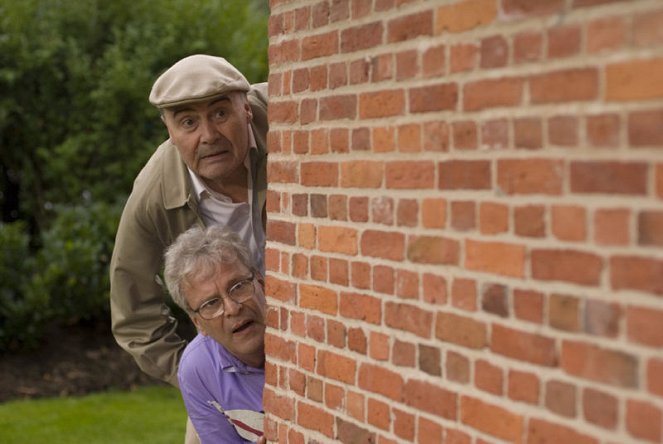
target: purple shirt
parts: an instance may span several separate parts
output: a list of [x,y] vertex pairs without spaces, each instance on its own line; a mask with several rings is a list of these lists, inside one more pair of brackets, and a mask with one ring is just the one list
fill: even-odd
[[[180,388],[188,414],[203,444],[210,443],[240,443],[253,442],[257,439],[251,430],[258,429],[262,433],[262,396],[265,379],[264,369],[251,367],[243,363],[212,338],[198,334],[186,347],[179,364],[178,377]],[[247,437],[255,437],[252,439],[243,439],[240,434]]]

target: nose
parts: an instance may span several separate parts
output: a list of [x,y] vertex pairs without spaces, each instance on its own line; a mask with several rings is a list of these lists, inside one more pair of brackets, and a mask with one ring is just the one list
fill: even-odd
[[216,127],[213,122],[207,120],[203,120],[201,124],[201,142],[209,144],[214,144],[218,140],[219,134]]
[[223,299],[224,305],[224,315],[227,316],[232,316],[236,315],[240,312],[242,305],[242,303],[237,302],[228,297],[227,297]]

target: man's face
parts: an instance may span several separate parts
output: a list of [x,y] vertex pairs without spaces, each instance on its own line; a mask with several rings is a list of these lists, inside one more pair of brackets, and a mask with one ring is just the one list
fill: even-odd
[[192,310],[196,310],[204,303],[215,298],[222,298],[225,309],[224,313],[217,317],[210,320],[203,319],[199,314],[191,314],[192,320],[201,334],[211,337],[221,344],[232,354],[245,363],[254,367],[261,367],[264,363],[265,299],[262,284],[256,276],[251,283],[254,287],[254,293],[252,298],[240,304],[233,301],[227,297],[229,289],[239,282],[251,277],[251,271],[237,260],[233,262],[219,266],[213,275],[193,277],[187,280],[184,292],[188,305]]
[[231,93],[205,101],[192,103],[165,109],[163,113],[163,120],[167,127],[171,140],[177,147],[182,158],[189,168],[201,177],[214,190],[214,183],[223,183],[244,178],[245,169],[243,163],[248,151],[248,124],[252,118],[251,109],[243,93]]

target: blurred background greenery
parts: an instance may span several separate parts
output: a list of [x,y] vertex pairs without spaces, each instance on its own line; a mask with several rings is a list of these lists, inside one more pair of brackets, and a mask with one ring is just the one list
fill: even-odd
[[37,346],[48,325],[109,318],[108,266],[119,216],[136,174],[167,134],[147,96],[155,78],[178,59],[197,52],[223,56],[240,69],[251,82],[267,81],[267,0],[113,0],[0,0],[0,209],[0,352]]

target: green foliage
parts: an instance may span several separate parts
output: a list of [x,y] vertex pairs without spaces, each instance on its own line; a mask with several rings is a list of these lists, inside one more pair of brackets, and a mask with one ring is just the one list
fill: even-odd
[[112,242],[121,210],[121,205],[110,205],[103,202],[89,205],[83,205],[57,208],[55,221],[42,236],[42,246],[37,255],[37,268],[31,283],[30,292],[37,299],[49,301],[48,311],[54,318],[66,320],[70,322],[93,319],[108,313],[109,285],[108,268],[112,251]]
[[[13,264],[4,254],[0,268],[13,271],[14,281],[3,285],[0,311],[0,352],[10,344],[31,343],[49,317],[76,319],[103,315],[108,296],[107,267],[119,214],[114,203],[125,199],[139,170],[167,134],[157,112],[147,100],[152,83],[162,71],[187,54],[204,53],[224,56],[254,82],[267,80],[267,0],[240,1],[214,0],[25,0],[0,0],[0,206],[3,222],[22,221],[21,229],[1,227],[3,242],[15,242]],[[13,329],[8,312],[27,322],[22,338],[9,340],[8,331]],[[44,307],[37,319],[28,319],[36,304]]]
[[34,259],[30,256],[29,247],[29,237],[22,222],[16,222],[11,224],[0,224],[0,349],[13,349],[22,346],[34,346],[41,336],[48,318],[49,294],[37,295],[31,292],[29,284],[34,271]]
[[36,444],[68,444],[87,443],[104,444],[181,443],[184,438],[186,415],[179,392],[173,387],[156,386],[143,388],[129,393],[119,393],[115,392],[92,395],[80,398],[60,398],[26,401],[13,401],[0,405],[0,442],[7,444],[31,443]]

